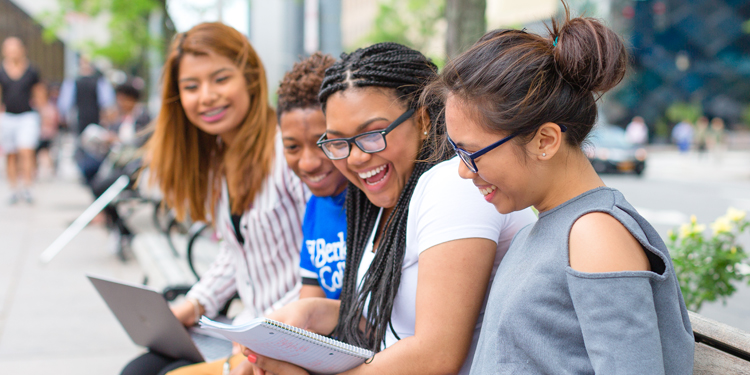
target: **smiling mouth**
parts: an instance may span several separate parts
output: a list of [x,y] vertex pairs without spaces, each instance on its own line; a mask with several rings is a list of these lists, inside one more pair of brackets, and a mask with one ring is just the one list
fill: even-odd
[[371,185],[375,185],[383,181],[388,174],[389,170],[389,164],[383,165],[368,171],[358,173],[358,175],[366,184]]
[[205,119],[210,120],[222,114],[228,107],[229,106],[224,106],[222,107],[217,108],[207,111],[203,112],[199,115]]
[[320,174],[319,175],[309,176],[311,175],[305,176],[309,181],[310,181],[314,183],[320,182],[322,180],[331,173],[330,170],[329,172]]
[[494,185],[490,185],[489,187],[485,188],[481,188],[479,189],[480,193],[484,196],[486,196],[497,190],[497,187]]

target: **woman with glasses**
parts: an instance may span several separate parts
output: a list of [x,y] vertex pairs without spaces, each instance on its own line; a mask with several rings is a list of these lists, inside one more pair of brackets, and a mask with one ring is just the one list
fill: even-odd
[[[436,77],[436,67],[420,53],[398,44],[381,43],[345,55],[327,71],[320,92],[320,100],[326,115],[326,132],[319,142],[320,147],[350,182],[346,204],[347,220],[347,259],[340,301],[316,298],[297,301],[278,311],[271,317],[377,352],[373,359],[354,369],[351,373],[394,374],[467,373],[478,332],[478,323],[489,281],[514,234],[536,218],[530,210],[503,215],[486,205],[471,183],[455,176],[458,159],[437,163],[446,158],[436,147],[434,140],[442,134],[440,105],[419,105],[419,98],[424,86]],[[305,373],[302,369],[246,351],[248,358],[261,368],[274,374]]]
[[490,293],[471,374],[692,374],[694,341],[690,323],[667,248],[651,225],[628,203],[620,192],[605,186],[580,148],[593,126],[597,115],[596,99],[619,83],[626,71],[627,53],[620,37],[593,18],[568,18],[562,23],[553,22],[549,38],[516,30],[494,31],[485,35],[470,49],[449,63],[428,92],[439,94],[446,102],[446,125],[451,144],[462,158],[459,175],[475,184],[499,213],[508,213],[534,206],[539,212],[538,223],[520,230],[500,265]]

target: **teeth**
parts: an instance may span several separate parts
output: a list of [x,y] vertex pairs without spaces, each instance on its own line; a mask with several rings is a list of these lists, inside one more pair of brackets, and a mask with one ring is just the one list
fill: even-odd
[[326,177],[326,174],[319,174],[321,175],[311,176],[306,177],[312,182],[318,182],[322,180],[322,179]]
[[204,113],[205,116],[212,116],[216,115],[220,113],[225,109],[223,108],[220,108],[207,112]]
[[371,186],[375,185],[379,183],[385,179],[387,175],[384,175],[382,178],[377,181],[371,182],[370,182],[366,180],[365,179],[365,183]]
[[487,196],[488,195],[497,189],[497,187],[493,185],[490,185],[492,186],[483,189],[479,189],[483,196]]
[[386,165],[382,165],[382,166],[366,172],[358,173],[358,174],[360,178],[365,179],[369,178],[383,171],[386,167]]

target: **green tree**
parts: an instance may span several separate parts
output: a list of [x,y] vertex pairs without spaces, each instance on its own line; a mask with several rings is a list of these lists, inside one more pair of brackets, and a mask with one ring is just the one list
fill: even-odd
[[449,58],[456,56],[474,44],[486,31],[487,26],[485,13],[486,11],[486,0],[448,0],[445,9],[445,13],[448,25],[446,35],[446,54]]
[[105,13],[111,15],[108,27],[110,34],[110,42],[105,45],[97,45],[92,42],[84,42],[85,47],[92,55],[107,57],[115,66],[143,74],[145,66],[145,59],[147,51],[153,47],[163,50],[164,46],[164,39],[153,38],[149,33],[149,15],[156,10],[161,10],[163,15],[162,33],[167,39],[174,33],[171,22],[166,12],[166,0],[58,0],[60,12],[49,12],[42,16],[47,26],[44,33],[50,38],[67,25],[65,19],[66,15],[71,12],[80,13],[95,17]]
[[674,102],[667,108],[666,113],[666,117],[670,122],[675,123],[686,120],[693,123],[704,113],[700,104],[694,104],[683,102]]
[[[436,63],[441,68],[447,56],[455,56],[476,42],[486,31],[486,0],[380,0],[373,30],[363,39],[362,44],[369,44],[381,42],[397,42],[427,53]],[[435,36],[442,32],[440,24],[447,24],[444,43],[445,52],[438,55],[430,52],[430,46],[435,40]]]
[[[438,31],[436,26],[440,20],[444,18],[445,0],[381,0],[378,5],[378,11],[374,21],[374,26],[372,30],[363,40],[363,44],[372,44],[382,42],[394,42],[406,45],[423,52]],[[442,56],[430,56],[437,59],[442,60]]]

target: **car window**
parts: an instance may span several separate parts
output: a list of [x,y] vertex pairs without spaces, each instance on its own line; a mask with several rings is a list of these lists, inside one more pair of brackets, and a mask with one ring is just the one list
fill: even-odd
[[633,144],[627,141],[624,130],[618,127],[612,126],[600,126],[595,127],[589,138],[590,143],[596,148],[613,148],[628,149],[633,147]]

